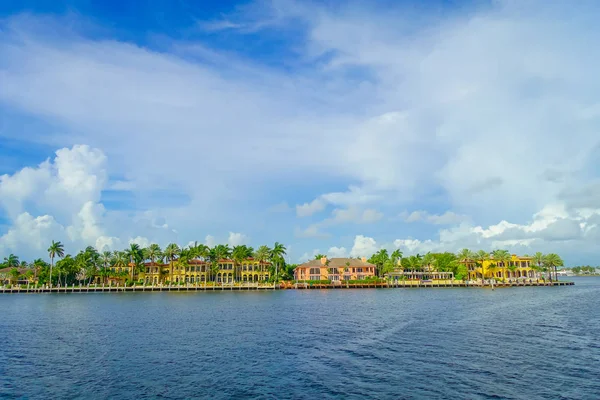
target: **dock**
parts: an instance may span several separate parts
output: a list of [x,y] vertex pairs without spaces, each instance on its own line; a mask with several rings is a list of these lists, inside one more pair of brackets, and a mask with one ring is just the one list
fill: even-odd
[[139,285],[129,286],[75,285],[67,287],[36,287],[32,286],[22,287],[0,287],[0,293],[5,294],[32,293],[123,293],[156,292],[190,292],[257,291],[329,289],[380,289],[403,288],[409,289],[416,288],[471,288],[490,289],[516,287],[555,286],[572,286],[574,282],[565,281],[543,282],[499,282],[492,285],[449,281],[432,282],[414,281],[400,281],[391,283],[384,282],[372,283],[355,283],[319,284],[297,283],[284,285],[266,284],[232,284],[210,285],[167,285],[145,286]]

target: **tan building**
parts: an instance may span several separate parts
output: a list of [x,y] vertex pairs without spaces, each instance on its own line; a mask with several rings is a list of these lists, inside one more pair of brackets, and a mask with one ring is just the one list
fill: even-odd
[[297,281],[320,280],[329,280],[333,282],[338,281],[361,280],[375,276],[376,270],[376,266],[367,262],[366,258],[356,259],[358,258],[332,258],[322,257],[324,258],[314,260],[301,264],[294,269],[294,279]]

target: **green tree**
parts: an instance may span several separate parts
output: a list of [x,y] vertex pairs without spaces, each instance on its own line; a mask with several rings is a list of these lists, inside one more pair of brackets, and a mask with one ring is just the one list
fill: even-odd
[[368,260],[368,262],[375,265],[377,271],[376,275],[379,277],[381,276],[383,268],[386,263],[389,259],[389,255],[387,250],[385,249],[380,249],[380,250],[371,256]]
[[473,258],[477,263],[480,267],[481,269],[482,283],[485,279],[485,261],[489,260],[490,256],[489,253],[488,253],[483,250],[480,250],[472,256],[474,256]]
[[510,253],[506,250],[493,250],[492,255],[494,260],[494,264],[498,267],[507,268],[510,263],[511,259],[511,257]]
[[[54,239],[48,249],[49,256],[51,260],[49,283],[50,287],[52,287],[52,271],[54,264],[54,258],[57,257],[61,258],[64,257],[64,246],[60,241],[55,243]],[[60,281],[60,276],[59,278],[59,283]]]
[[557,267],[561,266],[565,266],[563,261],[559,255],[554,253],[550,253],[550,254],[545,255],[543,260],[543,264],[550,272],[550,278],[552,281],[552,272],[554,269],[555,279],[556,280],[558,280],[557,273]]
[[129,248],[125,251],[129,260],[130,270],[130,279],[133,283],[135,273],[140,267],[140,265],[143,259],[143,253],[138,243],[131,243]]
[[275,265],[275,274],[270,274],[276,283],[279,278],[279,266],[285,266],[285,261],[284,257],[286,254],[287,249],[284,245],[278,242],[276,242],[271,250],[270,255],[271,263]]
[[241,273],[240,266],[242,262],[252,256],[253,252],[251,248],[245,245],[239,245],[233,247],[232,252],[232,259],[234,263],[234,280],[241,280]]
[[20,266],[19,257],[11,253],[9,256],[5,257],[4,260],[4,264],[6,268],[10,268],[12,267],[16,268]]
[[537,252],[532,256],[532,260],[533,264],[532,267],[538,274],[544,270],[544,257],[543,253],[539,252]]
[[11,284],[16,284],[18,281],[20,275],[19,271],[17,267],[13,267],[9,272],[9,273]]
[[175,258],[178,256],[181,250],[177,244],[173,243],[171,243],[165,248],[164,255],[166,259],[170,266],[170,273],[169,280],[172,284],[173,280],[173,272]]
[[314,256],[315,261],[316,260],[319,260],[326,257],[327,256],[322,254],[318,254]]

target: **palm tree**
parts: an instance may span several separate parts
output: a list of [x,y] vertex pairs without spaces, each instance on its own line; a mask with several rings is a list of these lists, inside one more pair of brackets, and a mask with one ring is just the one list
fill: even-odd
[[185,271],[185,269],[189,268],[189,262],[193,257],[193,251],[188,248],[184,248],[180,250],[178,260],[177,258],[176,264],[180,270]]
[[173,243],[171,243],[165,248],[164,255],[166,258],[170,265],[170,275],[169,280],[172,284],[173,280],[173,266],[175,258],[176,257],[178,256],[181,250],[177,244]]
[[113,258],[112,263],[115,270],[112,276],[121,279],[125,275],[126,277],[126,271],[120,271],[118,270],[126,268],[129,263],[128,256],[126,252],[117,251],[115,250],[113,254]]
[[34,280],[38,278],[37,277],[41,269],[48,265],[40,258],[34,260],[31,266],[32,266],[34,273]]
[[151,264],[150,271],[152,272],[155,265],[155,260],[160,257],[162,257],[162,251],[159,245],[154,243],[149,246],[149,247],[145,249],[144,254],[145,259],[149,259]]
[[540,252],[536,252],[532,257],[532,261],[534,264],[534,268],[538,274],[542,270],[544,262],[544,255]]
[[275,263],[275,282],[277,282],[278,276],[278,267],[280,262],[284,264],[285,264],[284,256],[286,255],[286,251],[287,251],[286,247],[278,242],[275,242],[274,246],[271,250],[271,254],[270,255],[271,261]]
[[316,254],[314,257],[315,260],[319,260],[326,257],[326,255],[320,254]]
[[109,283],[107,282],[108,276],[108,267],[111,262],[112,258],[112,255],[110,251],[104,251],[101,256],[101,261],[103,265],[102,277],[106,279],[106,283]]
[[259,265],[259,268],[263,269],[265,263],[269,260],[271,252],[271,250],[268,246],[262,245],[256,250],[254,254],[254,258],[258,261]]
[[54,264],[54,258],[57,257],[61,258],[64,257],[64,248],[63,244],[59,241],[60,242],[55,242],[53,239],[52,243],[48,249],[49,256],[51,259],[51,263],[49,281],[50,287],[52,287],[52,271]]
[[241,280],[241,269],[239,272],[238,269],[242,262],[252,256],[253,253],[251,248],[245,245],[240,245],[238,246],[234,246],[232,250],[232,257],[234,264],[234,276],[237,275],[237,279]]
[[211,271],[215,277],[219,270],[219,262],[222,260],[228,260],[231,256],[231,249],[228,244],[224,245],[220,244],[213,247],[210,251]]
[[489,253],[488,253],[483,250],[479,250],[478,252],[473,255],[473,259],[481,266],[482,284],[485,279],[485,261],[487,261],[490,257]]
[[129,259],[131,266],[130,271],[131,269],[131,274],[130,278],[132,283],[134,280],[134,274],[136,267],[139,267],[139,264],[143,256],[139,244],[135,243],[131,243],[129,249],[127,249],[126,253]]
[[[496,266],[506,268],[510,262],[511,261],[511,257],[510,253],[506,250],[494,250],[492,253]],[[504,276],[504,271],[503,274]]]
[[20,266],[19,257],[13,254],[11,254],[7,257],[4,257],[4,263],[6,268],[12,268],[10,267],[16,268]]
[[390,256],[390,260],[391,259],[394,266],[398,265],[398,261],[402,259],[403,255],[403,254],[399,249],[395,249]]
[[380,276],[384,265],[389,259],[388,251],[385,249],[381,249],[370,257],[368,261],[370,263],[375,265],[376,267],[377,272],[377,276]]
[[558,280],[557,273],[557,267],[560,266],[564,266],[564,262],[563,261],[559,255],[554,253],[551,253],[544,256],[544,266],[547,267],[550,272],[550,277],[552,281],[552,270],[554,270],[555,276],[555,280]]

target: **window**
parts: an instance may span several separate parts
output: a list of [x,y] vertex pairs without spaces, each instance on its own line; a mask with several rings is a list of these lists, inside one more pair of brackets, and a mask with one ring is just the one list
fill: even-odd
[[310,268],[310,274],[313,275],[320,275],[320,268]]

